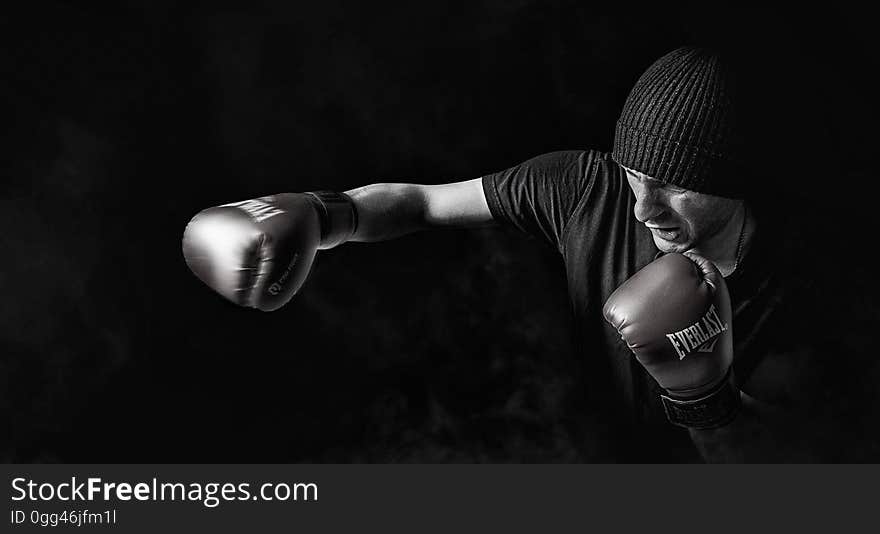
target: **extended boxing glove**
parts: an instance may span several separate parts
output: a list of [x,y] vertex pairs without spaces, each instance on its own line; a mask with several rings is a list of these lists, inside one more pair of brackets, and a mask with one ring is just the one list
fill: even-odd
[[351,199],[344,194],[323,191],[311,193],[286,193],[237,202],[203,210],[190,221],[184,232],[182,243],[183,254],[187,264],[195,275],[218,293],[239,305],[267,311],[276,310],[288,302],[299,290],[307,277],[318,250],[331,248],[345,242],[355,233],[357,224],[357,212]]
[[720,426],[733,418],[739,406],[739,392],[735,388],[730,370],[733,360],[732,314],[729,294],[723,276],[711,262],[697,255],[673,254],[664,255],[640,270],[612,293],[602,310],[606,320],[616,328],[639,362],[667,393],[661,397],[670,421],[683,426],[702,428]]

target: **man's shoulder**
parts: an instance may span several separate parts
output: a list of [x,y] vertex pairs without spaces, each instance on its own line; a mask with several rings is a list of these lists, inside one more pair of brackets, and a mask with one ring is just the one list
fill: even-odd
[[541,169],[547,171],[569,172],[575,169],[586,170],[596,168],[610,171],[618,166],[613,160],[610,153],[594,149],[570,149],[546,152],[532,157],[524,161],[521,165],[536,169]]
[[620,178],[621,171],[611,158],[609,153],[598,150],[581,149],[577,150],[561,150],[539,154],[511,167],[482,177],[487,202],[496,220],[507,221],[526,233],[542,236],[559,248],[572,221],[580,221],[584,211],[595,205],[604,205],[607,198],[611,203],[621,196],[625,181]]
[[564,150],[549,152],[536,156],[524,163],[537,172],[563,180],[574,180],[582,184],[582,192],[588,193],[595,189],[615,195],[628,192],[623,168],[614,161],[610,152],[594,149],[583,149],[579,150]]
[[612,159],[610,152],[593,149],[579,149],[577,150],[561,150],[543,153],[532,157],[510,168],[484,176],[483,180],[493,189],[512,189],[516,191],[530,191],[535,200],[542,198],[567,199],[563,203],[572,208],[581,203],[598,204],[612,203],[616,205],[618,200],[626,201],[629,190],[623,169]]

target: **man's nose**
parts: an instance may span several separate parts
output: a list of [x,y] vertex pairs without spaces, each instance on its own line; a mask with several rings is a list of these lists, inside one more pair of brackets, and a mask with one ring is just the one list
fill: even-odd
[[634,207],[634,215],[639,222],[644,223],[647,221],[658,218],[663,214],[664,210],[663,204],[659,201],[657,193],[652,187],[641,185],[633,189],[633,191],[636,201]]

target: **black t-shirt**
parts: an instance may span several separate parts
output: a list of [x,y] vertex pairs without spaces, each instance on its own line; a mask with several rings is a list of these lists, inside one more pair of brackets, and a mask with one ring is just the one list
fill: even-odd
[[[496,221],[506,223],[557,248],[563,258],[574,319],[576,345],[584,375],[582,414],[588,425],[589,440],[602,442],[593,459],[616,461],[697,461],[701,460],[686,431],[667,422],[659,398],[661,390],[651,376],[639,365],[617,331],[603,319],[602,306],[614,290],[640,269],[655,259],[659,253],[648,229],[633,216],[634,199],[622,168],[611,159],[610,154],[597,151],[560,151],[539,156],[509,169],[482,177],[487,202]],[[769,326],[786,292],[777,275],[784,247],[767,246],[773,239],[772,226],[758,216],[760,228],[735,273],[726,279],[732,300],[735,350],[734,373],[739,385],[746,382],[758,362],[782,334]]]

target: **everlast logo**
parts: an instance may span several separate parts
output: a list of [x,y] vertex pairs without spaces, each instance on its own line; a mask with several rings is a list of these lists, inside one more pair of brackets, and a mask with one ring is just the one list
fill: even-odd
[[272,205],[257,199],[254,199],[225,205],[224,207],[233,207],[241,209],[247,213],[258,223],[263,221],[273,216],[284,213],[283,211]]
[[695,350],[699,352],[711,352],[714,348],[718,335],[728,329],[728,325],[722,321],[713,304],[702,318],[694,324],[682,330],[666,335],[678,354],[680,360]]
[[278,281],[270,285],[268,289],[269,294],[274,296],[281,292],[285,283],[289,277],[291,270],[295,264],[300,254],[295,253],[292,260],[291,260],[283,274]]

